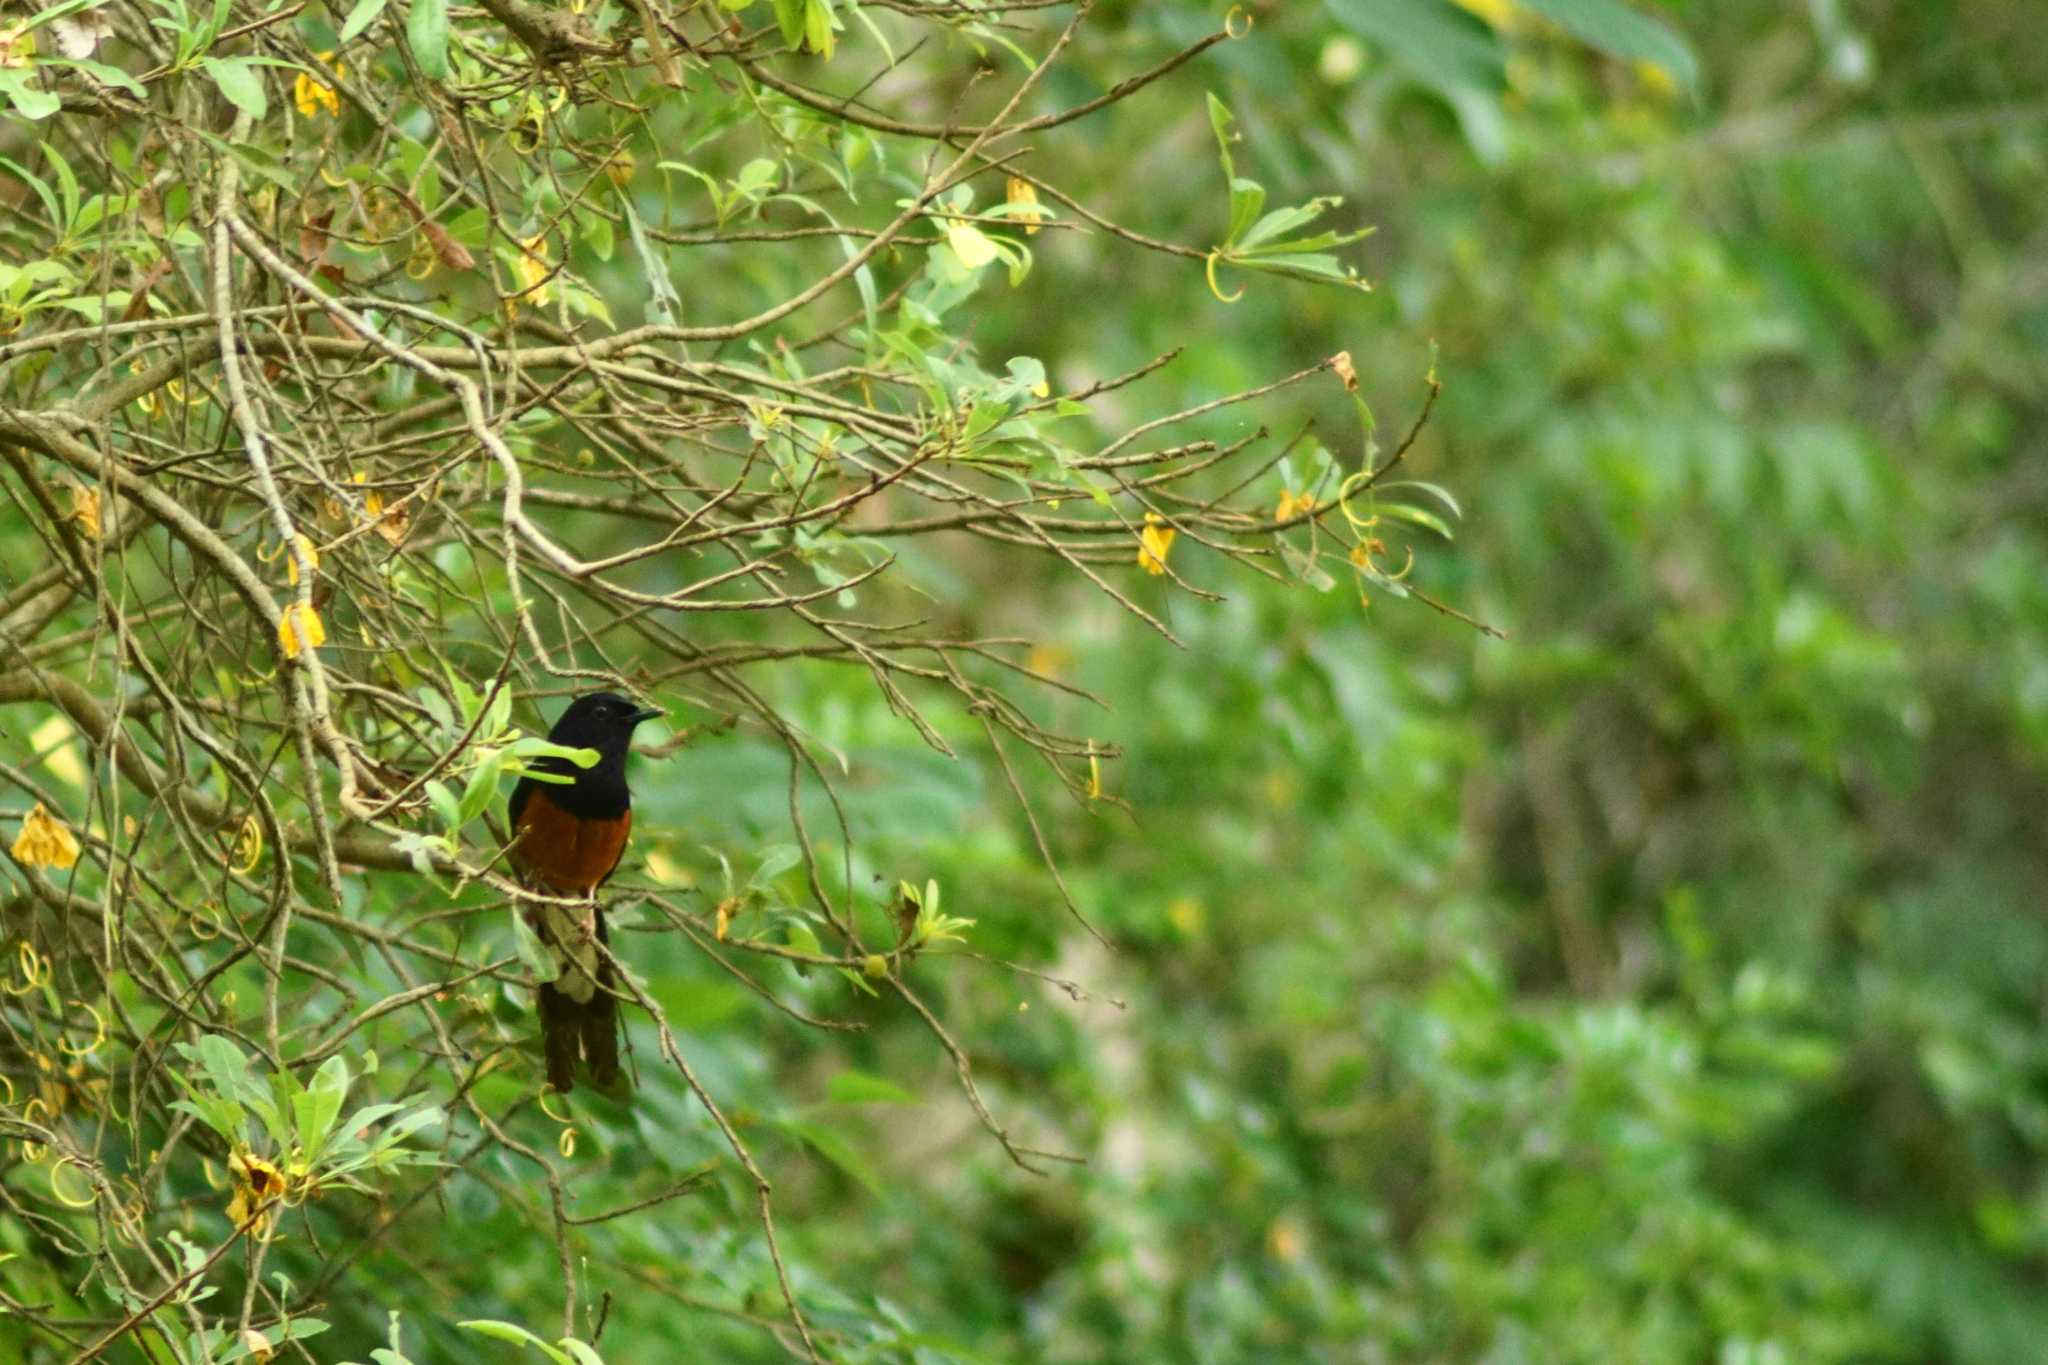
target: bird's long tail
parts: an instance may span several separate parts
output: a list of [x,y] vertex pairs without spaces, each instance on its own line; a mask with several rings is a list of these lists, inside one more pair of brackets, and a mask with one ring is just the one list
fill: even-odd
[[[560,1094],[572,1091],[579,1056],[587,1066],[592,1083],[604,1090],[616,1084],[620,1073],[617,999],[612,990],[614,970],[607,954],[594,952],[586,944],[580,949],[567,946],[579,930],[557,922],[546,924],[541,933],[563,965],[556,981],[538,984],[537,1001],[545,1064],[550,1086]],[[609,945],[602,913],[597,913],[595,928],[597,942]]]

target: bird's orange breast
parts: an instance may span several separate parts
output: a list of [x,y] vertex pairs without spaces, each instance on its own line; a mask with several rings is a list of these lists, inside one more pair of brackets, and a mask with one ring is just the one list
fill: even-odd
[[515,862],[527,875],[558,894],[578,895],[590,892],[606,880],[618,864],[629,839],[632,818],[630,809],[614,819],[577,817],[555,802],[542,786],[525,801],[516,822],[517,842],[512,850]]

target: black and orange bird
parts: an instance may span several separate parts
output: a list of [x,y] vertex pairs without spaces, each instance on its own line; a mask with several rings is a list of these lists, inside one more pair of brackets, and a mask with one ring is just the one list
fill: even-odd
[[536,770],[571,778],[566,784],[521,777],[511,796],[512,860],[532,888],[559,896],[589,898],[587,906],[544,905],[527,912],[527,920],[557,962],[557,979],[538,986],[538,1009],[548,1082],[556,1092],[570,1092],[579,1055],[599,1088],[610,1088],[619,1077],[618,1015],[611,962],[595,945],[609,943],[596,892],[615,870],[629,841],[633,813],[625,766],[632,735],[638,724],[663,714],[609,691],[576,698],[556,722],[547,737],[557,745],[595,750],[601,757],[587,770],[561,758],[543,757],[532,764]]

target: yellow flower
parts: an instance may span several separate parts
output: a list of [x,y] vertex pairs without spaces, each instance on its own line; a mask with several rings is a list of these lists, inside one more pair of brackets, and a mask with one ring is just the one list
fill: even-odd
[[1012,206],[1009,216],[1012,220],[1024,223],[1026,235],[1034,235],[1040,231],[1040,222],[1047,215],[1040,206],[1037,188],[1029,181],[1013,176],[1008,178],[1006,192],[1008,201]]
[[977,270],[998,258],[998,252],[993,242],[973,224],[962,222],[949,222],[945,227],[946,242],[963,267],[970,270]]
[[[317,571],[319,564],[319,556],[311,539],[302,533],[296,536],[297,545],[311,569]],[[292,586],[297,586],[299,578],[298,556],[288,551],[283,556],[286,564],[288,580]]]
[[46,867],[68,869],[75,865],[80,855],[80,845],[69,829],[52,815],[40,801],[23,820],[21,830],[11,849],[12,856],[28,868]]
[[97,541],[102,538],[102,520],[100,494],[96,488],[77,483],[71,487],[72,516],[90,540]]
[[287,659],[297,658],[303,648],[316,648],[325,643],[326,637],[324,626],[317,612],[309,604],[294,602],[286,606],[279,619],[278,632],[280,646]]
[[[311,120],[323,110],[331,117],[339,117],[340,103],[337,93],[329,86],[302,72],[295,79],[293,90],[294,103],[300,115]],[[322,63],[330,67],[338,77],[346,74],[344,65],[333,60],[335,52],[331,50],[317,54]]]
[[1056,677],[1064,675],[1073,659],[1073,650],[1061,645],[1038,642],[1031,645],[1026,666],[1031,672],[1046,676]]
[[1286,521],[1297,515],[1305,515],[1313,512],[1319,504],[1314,495],[1310,493],[1296,494],[1290,490],[1283,490],[1275,512],[1275,520],[1281,522]]
[[1178,531],[1164,524],[1164,520],[1158,513],[1148,512],[1139,536],[1141,542],[1136,561],[1148,574],[1161,575],[1166,574],[1166,560]]
[[509,302],[516,307],[519,302],[529,302],[535,307],[544,306],[548,301],[550,290],[549,283],[550,263],[546,255],[546,238],[543,233],[521,243],[521,251],[515,262],[515,274],[522,288]]
[[275,1205],[284,1193],[285,1179],[274,1164],[243,1149],[238,1148],[231,1152],[228,1163],[233,1179],[233,1193],[227,1212],[237,1231],[247,1229],[260,1238],[266,1234],[275,1216]]

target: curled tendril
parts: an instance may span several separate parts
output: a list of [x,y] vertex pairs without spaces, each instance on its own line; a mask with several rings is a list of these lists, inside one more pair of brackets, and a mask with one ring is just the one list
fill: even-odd
[[559,1115],[550,1105],[551,1098],[559,1098],[561,1093],[546,1085],[539,1093],[539,1107],[546,1116],[559,1124],[570,1126],[574,1123],[573,1115],[566,1107]]
[[1224,20],[1224,31],[1229,38],[1235,40],[1248,36],[1254,25],[1254,16],[1241,5],[1234,5],[1226,13]]
[[[49,1105],[41,1096],[32,1096],[22,1108],[21,1121],[25,1124],[36,1124],[39,1118],[53,1118],[54,1114]],[[46,1145],[26,1138],[20,1143],[22,1159],[30,1164],[38,1164],[48,1150]]]
[[573,1158],[577,1145],[577,1129],[573,1126],[567,1126],[562,1129],[559,1135],[557,1144],[559,1152],[565,1159]]
[[13,1106],[16,1096],[16,1091],[11,1079],[4,1074],[0,1072],[0,1086],[5,1086],[5,1100],[0,1102],[9,1107]]
[[48,959],[42,957],[32,945],[25,941],[19,945],[18,956],[22,983],[18,988],[11,983],[1,988],[9,995],[19,997],[39,988],[48,981],[50,965]]
[[223,918],[220,908],[211,901],[194,907],[189,913],[194,924],[193,933],[196,938],[203,942],[219,937],[224,930]]
[[405,268],[407,279],[423,280],[433,273],[439,262],[432,241],[423,234],[416,234]]
[[509,132],[508,136],[513,150],[521,155],[530,154],[539,148],[544,138],[546,110],[536,98],[530,102],[519,121]]
[[[1375,472],[1368,469],[1361,469],[1347,476],[1340,485],[1337,496],[1337,505],[1354,531],[1363,534],[1378,524],[1379,517],[1375,509],[1376,504],[1370,493],[1370,482]],[[1353,493],[1362,486],[1366,491],[1366,514],[1362,517],[1352,509],[1351,502]]]
[[1227,304],[1234,303],[1244,295],[1243,287],[1231,294],[1226,294],[1222,291],[1218,282],[1216,271],[1222,252],[1222,248],[1215,248],[1206,257],[1206,277],[1213,294],[1221,301]]
[[[98,1202],[97,1188],[76,1158],[66,1155],[59,1158],[49,1169],[48,1178],[53,1196],[67,1207],[75,1209],[90,1208]],[[59,1175],[68,1166],[76,1166],[87,1183],[88,1192],[82,1199],[75,1199],[66,1195],[60,1184]]]
[[181,379],[175,377],[165,380],[165,393],[174,400],[181,402],[188,407],[197,407],[210,401],[209,395],[195,384],[188,393],[186,385]]
[[85,1010],[93,1020],[95,1028],[93,1040],[82,1048],[74,1048],[60,1037],[57,1044],[60,1051],[69,1056],[80,1057],[87,1056],[97,1050],[107,1037],[107,1028],[104,1018],[94,1006],[83,1000],[72,1000],[71,1004]]
[[253,813],[247,816],[237,832],[232,851],[233,860],[229,870],[239,875],[245,875],[253,871],[261,859],[263,848],[262,826]]

